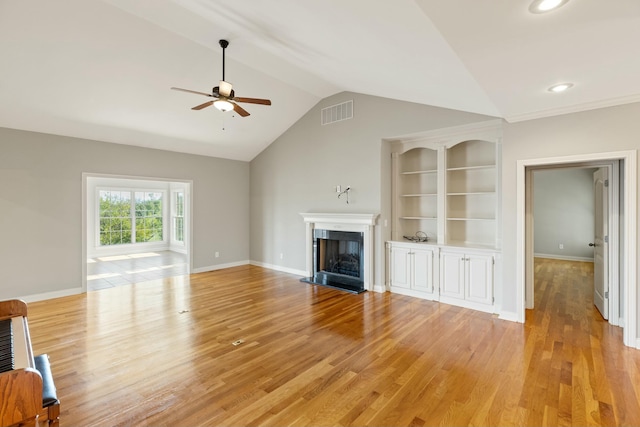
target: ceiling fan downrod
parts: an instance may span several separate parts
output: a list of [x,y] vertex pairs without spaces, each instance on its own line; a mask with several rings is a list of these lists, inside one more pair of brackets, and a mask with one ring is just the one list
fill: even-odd
[[229,43],[227,40],[222,39],[218,41],[223,50],[222,59],[223,70],[222,71],[222,80],[225,81],[225,49],[228,47]]

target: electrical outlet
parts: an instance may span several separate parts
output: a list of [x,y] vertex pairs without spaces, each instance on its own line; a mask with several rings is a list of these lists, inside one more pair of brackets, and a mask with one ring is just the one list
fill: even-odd
[[215,253],[215,258],[219,258],[220,254],[217,250]]
[[559,245],[559,249],[562,249],[560,250],[564,249],[564,246],[561,242]]
[[280,253],[280,259],[282,260],[284,256],[284,254],[282,253]]

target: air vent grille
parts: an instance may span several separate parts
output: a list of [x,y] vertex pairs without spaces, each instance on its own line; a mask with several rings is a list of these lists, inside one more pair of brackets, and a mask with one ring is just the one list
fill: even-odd
[[325,125],[353,118],[353,99],[348,101],[321,109],[321,124]]

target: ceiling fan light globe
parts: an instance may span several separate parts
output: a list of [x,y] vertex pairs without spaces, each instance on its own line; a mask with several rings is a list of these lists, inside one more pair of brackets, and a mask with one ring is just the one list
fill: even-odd
[[217,109],[223,112],[226,112],[232,110],[234,108],[232,103],[226,100],[216,100],[213,104]]

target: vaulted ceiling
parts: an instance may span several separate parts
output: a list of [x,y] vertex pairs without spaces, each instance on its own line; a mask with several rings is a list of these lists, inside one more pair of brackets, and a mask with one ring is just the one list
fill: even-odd
[[[27,130],[241,160],[251,160],[323,98],[344,91],[349,91],[505,118],[512,122],[619,104],[640,101],[640,2],[636,0],[571,0],[556,11],[540,14],[529,13],[529,0],[331,0],[317,1],[281,0],[64,0],[0,0],[0,126]],[[238,97],[271,98],[272,106],[241,104],[251,115],[245,118],[210,107],[196,112],[190,108],[208,100],[202,96],[169,90],[172,85],[209,93],[222,77],[222,53],[218,39],[231,41],[226,53],[226,79],[232,83]],[[563,81],[575,85],[561,95],[549,92],[547,88]]]

